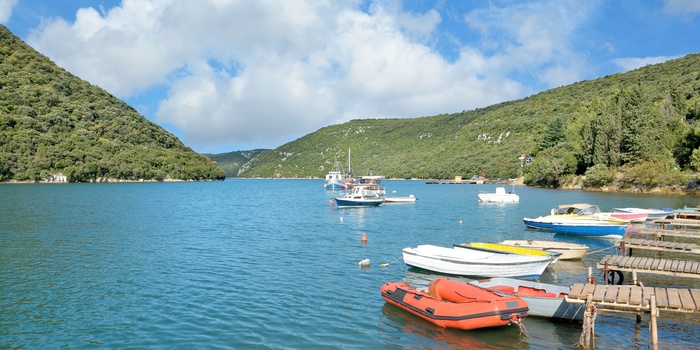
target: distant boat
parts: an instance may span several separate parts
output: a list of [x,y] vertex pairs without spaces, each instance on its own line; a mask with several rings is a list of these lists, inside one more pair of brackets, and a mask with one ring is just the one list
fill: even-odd
[[497,292],[520,297],[526,302],[529,308],[528,312],[529,316],[564,319],[569,320],[583,320],[585,309],[585,304],[570,304],[566,302],[565,297],[571,292],[569,287],[531,281],[508,278],[492,278],[483,280],[471,281],[469,283],[480,287],[489,289]]
[[525,247],[533,249],[539,249],[553,251],[561,253],[559,260],[573,260],[580,259],[585,255],[589,248],[587,245],[564,242],[540,240],[504,240],[498,244],[517,246],[520,247]]
[[341,162],[335,161],[333,169],[326,175],[325,180],[325,188],[329,190],[348,189],[350,184],[354,182],[352,175],[350,156],[350,148],[348,151],[348,173],[343,173]]
[[408,195],[410,196],[400,197],[385,197],[384,200],[385,203],[415,203],[417,199],[413,194]]
[[494,193],[482,193],[484,192],[478,194],[478,201],[484,203],[515,203],[519,202],[519,196],[512,192],[506,192],[506,189],[503,187],[497,187]]
[[336,170],[332,170],[326,175],[325,180],[325,188],[331,190],[342,189],[346,189],[346,184],[345,175],[340,171]]
[[554,262],[556,258],[550,255],[537,256],[514,254],[506,254],[489,251],[470,249],[454,246],[450,248],[425,244],[413,248],[409,247],[402,249],[402,256],[405,263],[410,266],[447,274],[467,276],[494,277],[539,277],[550,263]]
[[440,327],[464,330],[470,330],[491,327],[499,327],[522,322],[528,315],[528,306],[522,298],[514,295],[505,295],[471,284],[454,281],[444,278],[438,278],[429,283],[428,291],[412,287],[405,282],[387,282],[380,289],[382,297],[386,302]]

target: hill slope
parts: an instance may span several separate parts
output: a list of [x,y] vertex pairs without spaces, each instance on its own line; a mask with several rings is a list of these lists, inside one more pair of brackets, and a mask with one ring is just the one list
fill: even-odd
[[0,25],[0,181],[43,181],[62,174],[69,182],[93,181],[103,178],[130,180],[189,180],[222,179],[225,175],[219,166],[185,146],[172,134],[138,114],[136,110],[98,87],[91,85],[65,71],[21,41],[5,27]]
[[[240,175],[246,177],[281,177],[316,178],[324,176],[336,159],[346,162],[347,149],[351,147],[355,176],[371,172],[395,178],[426,178],[449,179],[457,175],[469,177],[481,171],[491,178],[513,178],[524,172],[528,183],[556,187],[568,176],[585,174],[590,168],[619,171],[650,162],[668,169],[674,164],[688,170],[700,169],[700,149],[694,164],[692,160],[693,151],[700,146],[700,132],[695,130],[694,121],[700,114],[700,54],[691,54],[679,59],[597,79],[550,90],[520,100],[507,102],[471,111],[412,119],[381,119],[355,120],[339,125],[328,126],[274,150],[263,152],[245,166]],[[520,154],[534,156],[532,164],[521,168]]]
[[224,171],[226,177],[237,177],[241,168],[252,159],[257,156],[260,152],[264,151],[262,148],[250,151],[237,151],[218,154],[203,154],[219,165]]

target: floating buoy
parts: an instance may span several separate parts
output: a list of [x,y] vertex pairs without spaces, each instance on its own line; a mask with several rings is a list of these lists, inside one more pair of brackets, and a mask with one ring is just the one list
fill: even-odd
[[363,259],[365,260],[361,260],[358,265],[359,265],[360,268],[366,268],[370,266],[370,260],[368,259]]
[[361,239],[363,243],[367,242],[367,240],[366,233],[363,233],[362,238],[363,239]]
[[460,219],[459,222],[459,224],[463,224],[463,220]]
[[340,221],[343,222],[343,217],[340,217]]
[[333,206],[334,204],[334,202],[331,198],[330,202],[330,206]]

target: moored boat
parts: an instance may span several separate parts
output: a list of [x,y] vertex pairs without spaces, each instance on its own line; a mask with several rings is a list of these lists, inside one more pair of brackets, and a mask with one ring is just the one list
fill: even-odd
[[581,259],[588,251],[589,247],[585,245],[565,242],[540,240],[505,240],[498,243],[500,244],[507,245],[552,251],[561,253],[558,260],[570,260]]
[[505,187],[497,187],[494,193],[489,193],[483,192],[478,194],[478,201],[481,203],[515,203],[519,202],[519,196],[512,192],[506,192]]
[[382,204],[384,200],[384,198],[377,195],[370,197],[364,194],[363,188],[359,187],[356,187],[351,189],[348,193],[341,197],[336,197],[335,201],[339,209],[340,208],[346,208],[369,207],[378,206]]
[[553,228],[554,232],[558,234],[566,234],[591,237],[622,239],[628,228],[628,225],[622,225],[606,224],[594,223],[554,223]]
[[430,283],[427,291],[412,287],[404,282],[387,282],[380,289],[382,297],[385,301],[408,312],[440,327],[468,330],[491,327],[499,327],[521,322],[527,317],[528,307],[523,299],[514,295],[505,295],[474,285],[450,280],[446,278],[437,278]]
[[632,213],[645,213],[648,215],[646,220],[656,220],[668,218],[669,216],[673,216],[674,212],[671,208],[662,209],[658,209],[648,208],[650,209],[627,207],[629,208],[612,208],[613,212]]
[[569,320],[582,320],[585,310],[585,304],[570,304],[566,302],[565,297],[571,292],[569,287],[532,281],[522,280],[510,278],[493,278],[468,282],[471,284],[492,290],[497,292],[520,297],[527,303],[529,310],[529,316],[564,319]]
[[540,249],[534,249],[527,247],[508,245],[497,243],[473,242],[469,243],[464,243],[454,246],[470,249],[474,249],[505,254],[516,254],[534,256],[550,256],[554,259],[553,263],[557,261],[561,253],[553,251],[549,251]]
[[604,219],[612,218],[629,221],[631,223],[642,223],[648,219],[648,213],[635,213],[613,212],[600,212],[602,213],[595,214],[595,216]]
[[417,199],[413,194],[408,195],[410,196],[400,197],[385,197],[384,200],[385,203],[415,203]]
[[629,224],[629,221],[607,216],[598,216],[601,212],[599,208],[595,205],[583,203],[577,204],[569,204],[561,205],[556,209],[552,209],[549,215],[532,218],[526,217],[522,219],[526,226],[531,228],[540,229],[552,230],[555,223],[566,223],[591,222],[602,225],[605,224]]
[[556,257],[549,254],[538,256],[515,254],[505,254],[497,252],[453,246],[451,248],[425,244],[414,248],[410,247],[402,249],[402,256],[405,264],[410,266],[447,274],[467,276],[494,277],[539,277],[549,265],[555,261]]

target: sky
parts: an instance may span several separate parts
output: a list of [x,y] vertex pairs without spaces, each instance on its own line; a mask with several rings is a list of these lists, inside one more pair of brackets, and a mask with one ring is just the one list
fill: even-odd
[[78,77],[100,87],[137,109],[142,115],[177,136],[186,145],[200,153],[217,153],[264,148],[274,149],[324,127],[355,119],[412,118],[461,112],[521,98],[556,87],[627,71],[700,51],[700,0],[308,0],[0,0],[0,23],[40,53]]

